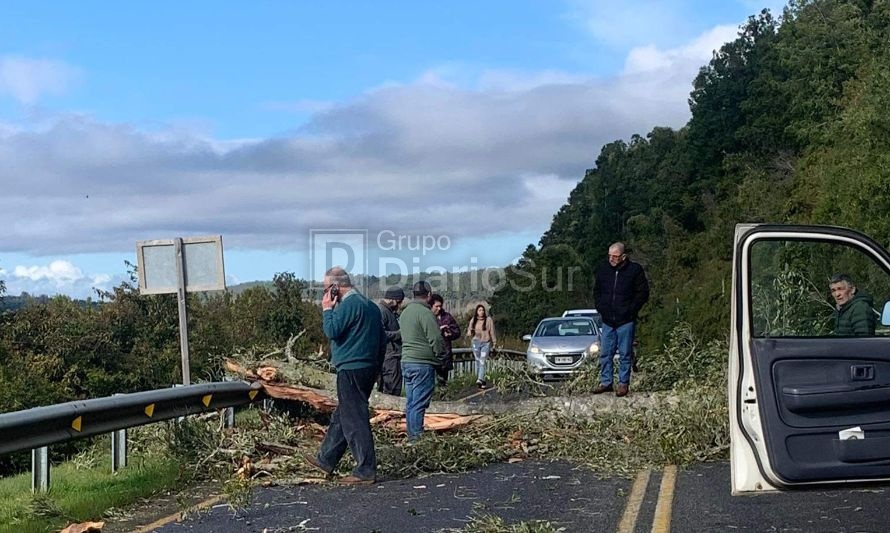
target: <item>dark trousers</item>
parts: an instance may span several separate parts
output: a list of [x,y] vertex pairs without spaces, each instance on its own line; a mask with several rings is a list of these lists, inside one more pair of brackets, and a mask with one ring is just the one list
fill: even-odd
[[377,465],[373,437],[369,421],[369,405],[368,401],[377,377],[377,369],[369,367],[351,370],[341,370],[337,372],[337,386],[338,406],[332,414],[330,424],[323,440],[317,456],[318,461],[328,470],[334,470],[348,447],[357,463],[352,475],[364,479],[375,479]]
[[401,367],[401,357],[386,357],[383,362],[380,376],[378,389],[380,392],[392,395],[401,396],[403,383],[403,379]]
[[437,366],[436,368],[437,382],[443,385],[447,384],[450,372],[453,368],[453,352],[446,352],[442,360],[443,364],[441,366]]

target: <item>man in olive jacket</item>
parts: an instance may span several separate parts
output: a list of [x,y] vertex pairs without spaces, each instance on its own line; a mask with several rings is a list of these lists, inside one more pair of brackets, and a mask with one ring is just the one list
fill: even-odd
[[436,319],[430,307],[431,288],[428,282],[420,281],[413,286],[414,300],[404,308],[399,318],[399,322],[402,339],[402,357],[401,362],[406,394],[406,419],[408,440],[413,444],[422,434],[425,411],[429,406],[435,383],[436,369],[443,364],[443,339]]
[[875,314],[872,308],[873,302],[872,298],[859,292],[851,278],[845,274],[837,274],[830,279],[830,290],[836,304],[835,316],[836,320],[835,334],[839,336],[873,336],[875,331]]

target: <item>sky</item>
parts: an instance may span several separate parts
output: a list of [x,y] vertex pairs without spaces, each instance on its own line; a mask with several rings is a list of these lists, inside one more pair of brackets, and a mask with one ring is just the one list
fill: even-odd
[[[318,280],[325,259],[370,274],[503,266],[515,261],[529,244],[536,244],[606,142],[645,134],[655,126],[681,127],[690,117],[687,100],[694,75],[749,16],[766,7],[779,14],[784,3],[773,0],[624,0],[567,0],[415,2],[296,2],[292,1],[107,3],[31,1],[0,6],[0,274],[9,294],[63,294],[82,298],[126,280],[139,241],[221,234],[227,284],[270,279],[278,271]],[[331,245],[331,230],[352,235]],[[349,256],[338,242],[358,242]]]

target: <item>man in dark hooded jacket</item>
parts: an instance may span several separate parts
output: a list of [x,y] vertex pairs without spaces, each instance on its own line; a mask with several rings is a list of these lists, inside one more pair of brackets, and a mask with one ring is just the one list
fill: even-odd
[[398,318],[398,311],[404,299],[404,291],[398,287],[391,287],[385,291],[383,300],[377,303],[380,310],[386,337],[386,350],[378,383],[378,390],[383,393],[400,396],[402,391],[401,353],[402,347],[402,341]]
[[870,297],[859,292],[850,276],[843,274],[837,274],[830,279],[830,290],[836,304],[835,316],[836,320],[835,334],[839,336],[872,336],[875,332],[875,314],[872,308],[873,301]]

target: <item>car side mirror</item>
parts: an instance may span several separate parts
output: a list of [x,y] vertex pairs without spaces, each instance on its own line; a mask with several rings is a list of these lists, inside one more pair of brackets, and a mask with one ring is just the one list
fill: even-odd
[[[533,335],[527,334],[522,337],[522,340],[527,342],[531,341]],[[885,307],[885,315],[887,315],[889,307]],[[888,306],[890,306],[890,302],[888,302]]]
[[881,324],[885,326],[890,326],[890,299],[884,305],[882,314],[881,319]]

